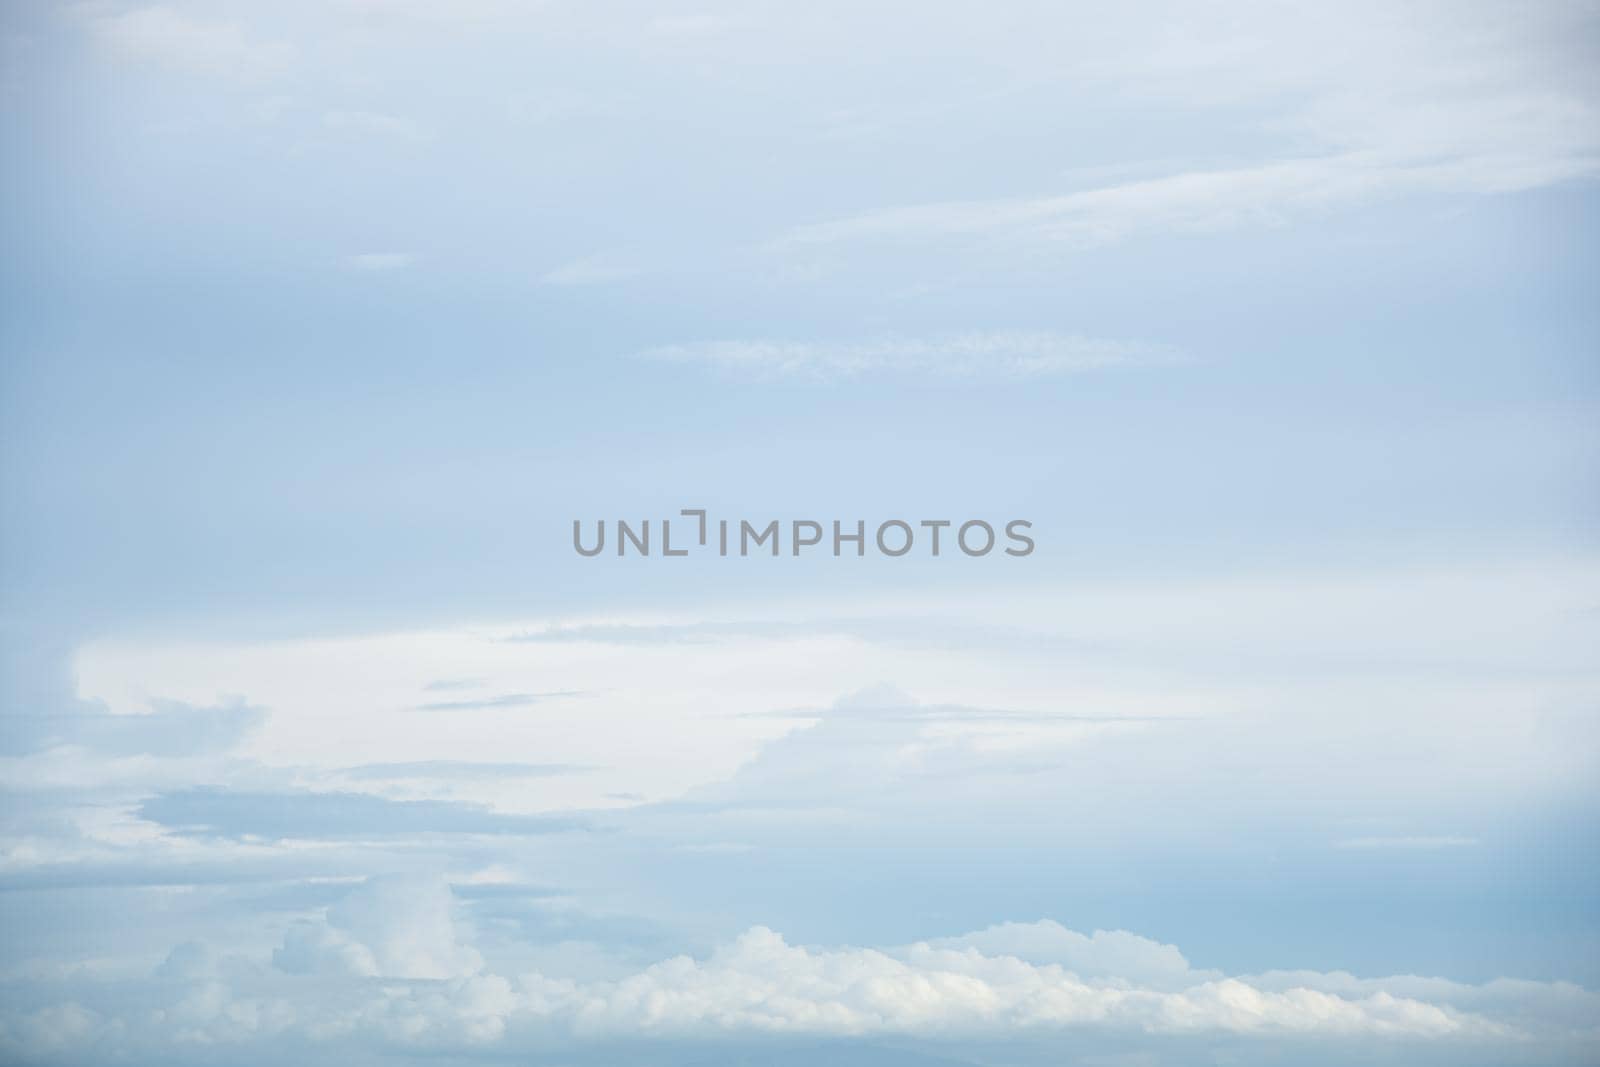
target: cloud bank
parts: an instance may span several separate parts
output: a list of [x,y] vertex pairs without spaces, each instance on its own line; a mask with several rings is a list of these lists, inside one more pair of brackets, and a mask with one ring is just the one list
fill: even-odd
[[1124,931],[1081,934],[1052,921],[1006,924],[951,938],[886,948],[801,946],[759,925],[703,954],[674,956],[612,980],[583,980],[535,971],[512,976],[487,969],[453,916],[448,888],[436,878],[369,879],[316,917],[291,923],[268,960],[231,955],[194,943],[177,946],[151,977],[110,981],[81,972],[35,982],[21,997],[7,999],[0,1045],[13,1060],[45,1062],[119,1048],[146,1055],[303,1047],[313,1060],[328,1059],[349,1039],[375,1040],[381,1048],[499,1055],[584,1041],[598,1048],[667,1040],[680,1048],[731,1041],[846,1039],[975,1042],[1036,1038],[1061,1062],[1098,1037],[1195,1035],[1245,1043],[1312,1038],[1354,1053],[1400,1044],[1420,1061],[1535,1048],[1554,1055],[1595,1049],[1600,996],[1568,984],[1500,981],[1477,985],[1410,977],[1365,980],[1341,973],[1290,972],[1238,977],[1194,968],[1176,948]]

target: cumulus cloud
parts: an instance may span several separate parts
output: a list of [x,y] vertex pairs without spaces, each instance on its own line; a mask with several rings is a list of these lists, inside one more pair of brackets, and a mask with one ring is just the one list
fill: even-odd
[[169,1005],[154,1013],[119,1013],[109,985],[81,982],[57,1002],[7,1006],[1,1036],[13,1052],[35,1057],[90,1048],[110,1034],[142,1048],[178,1047],[202,1033],[207,1045],[235,1045],[286,1034],[316,1059],[316,1047],[363,1034],[402,1046],[511,1052],[528,1042],[626,1043],[642,1040],[779,1042],[800,1039],[882,1039],[961,1042],[1032,1041],[1057,1063],[1106,1035],[1260,1042],[1287,1039],[1339,1040],[1350,1055],[1392,1045],[1420,1059],[1465,1060],[1483,1052],[1569,1053],[1595,1041],[1600,996],[1569,984],[1499,981],[1476,985],[1413,977],[1362,979],[1342,973],[1278,972],[1252,978],[1192,969],[1178,949],[1123,931],[1081,934],[1053,922],[1005,924],[962,936],[890,948],[800,946],[765,927],[753,927],[705,955],[668,958],[614,980],[580,980],[533,971],[517,977],[492,972],[459,935],[445,884],[435,878],[370,879],[331,908],[323,919],[292,923],[266,971],[239,960],[220,968],[209,951],[181,945],[157,971]]
[[[1118,976],[1089,979],[1056,963],[1036,964],[959,942],[944,948],[924,942],[891,952],[866,949],[814,950],[791,945],[770,929],[756,927],[702,961],[682,956],[656,965],[603,991],[579,995],[574,1022],[581,1029],[657,1032],[758,1031],[846,1034],[1008,1033],[1087,1026],[1127,1027],[1153,1032],[1216,1030],[1246,1033],[1299,1032],[1382,1035],[1510,1037],[1512,1030],[1488,1018],[1457,1011],[1449,1006],[1382,994],[1347,998],[1304,987],[1268,992],[1234,978],[1207,979],[1171,993],[1140,986]],[[1118,950],[1144,959],[1163,948],[1126,934],[1121,945],[1100,945],[1099,963],[1117,963]]]
[[962,380],[1023,380],[1137,366],[1170,365],[1183,359],[1177,352],[1164,346],[1038,331],[994,331],[925,338],[890,338],[856,341],[729,340],[659,346],[640,352],[641,358],[671,363],[704,365],[718,371],[763,378],[792,378],[825,381],[880,374]]
[[423,979],[446,979],[472,975],[483,963],[477,952],[458,941],[450,889],[441,879],[419,876],[390,876],[369,879],[330,908],[323,922],[298,922],[287,930],[283,944],[273,953],[273,962],[280,970],[296,974],[326,974]]
[[273,963],[280,969],[291,974],[332,974],[366,976],[376,976],[380,971],[370,949],[324,924],[302,922],[291,926],[286,933],[282,945],[273,952]]
[[1013,957],[1035,965],[1055,964],[1088,980],[1122,980],[1162,989],[1179,989],[1198,977],[1221,978],[1216,972],[1195,972],[1178,948],[1123,931],[1096,931],[1087,936],[1048,919],[1030,923],[1003,923],[955,938],[932,941],[930,946],[945,951],[975,950],[989,956]]

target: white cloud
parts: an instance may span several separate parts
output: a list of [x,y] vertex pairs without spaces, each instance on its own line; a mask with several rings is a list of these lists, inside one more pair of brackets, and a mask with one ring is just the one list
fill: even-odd
[[439,878],[393,876],[371,879],[329,910],[328,924],[370,950],[381,975],[412,978],[450,978],[474,973],[482,963],[477,952],[459,944],[448,886]]
[[1233,164],[1186,166],[1142,180],[1040,194],[1036,176],[1023,173],[1018,195],[936,198],[845,214],[788,229],[779,247],[873,240],[928,241],[946,239],[1053,242],[1083,248],[1149,234],[1214,232],[1249,225],[1277,225],[1344,208],[1411,194],[1487,194],[1528,190],[1600,175],[1600,100],[1584,71],[1593,67],[1592,36],[1582,5],[1560,3],[1512,10],[1499,5],[1410,3],[1371,5],[1355,2],[1332,7],[1301,4],[1249,5],[1234,17],[1214,18],[1190,8],[1142,5],[1125,20],[1109,14],[1086,24],[1067,55],[1051,56],[1018,93],[1017,101],[1055,99],[1069,111],[1090,98],[1116,114],[1162,113],[1181,121],[1206,121]]
[[961,380],[1025,380],[1115,368],[1172,364],[1182,359],[1176,352],[1162,346],[1035,331],[998,331],[927,338],[891,338],[861,341],[807,342],[768,340],[733,340],[670,345],[644,350],[641,358],[673,363],[706,365],[720,371],[758,377],[793,378],[826,381],[876,374],[908,375]]
[[384,876],[369,879],[330,908],[323,922],[297,922],[286,931],[283,945],[272,954],[276,967],[291,974],[325,974],[420,979],[450,979],[474,974],[483,961],[475,950],[463,946],[458,940],[449,888],[442,879],[419,876]]
[[1124,1034],[1254,1041],[1287,1037],[1341,1040],[1352,1053],[1404,1040],[1408,1050],[1549,1049],[1595,1040],[1600,996],[1569,984],[1496,980],[1478,986],[1414,976],[1363,980],[1344,973],[1282,972],[1243,978],[1190,969],[1178,949],[1123,931],[1080,934],[1052,922],[1009,924],[958,937],[891,948],[798,946],[766,927],[754,927],[705,955],[667,958],[616,980],[580,981],[533,972],[516,979],[485,970],[475,957],[458,957],[447,967],[436,967],[439,929],[415,884],[379,883],[349,897],[352,912],[376,906],[384,945],[404,944],[400,974],[375,952],[358,951],[334,925],[294,925],[277,957],[277,978],[234,956],[227,966],[160,978],[169,1005],[156,1013],[120,1014],[111,983],[79,977],[61,1002],[0,1013],[0,1041],[25,1055],[77,1052],[113,1035],[122,1046],[155,1050],[198,1040],[235,1046],[276,1034],[317,1042],[372,1034],[399,1045],[515,1051],[520,1040],[755,1039],[878,1037],[1006,1042],[1026,1038],[1063,1051],[1097,1035]]
[[1084,247],[1107,244],[1146,233],[1208,233],[1246,225],[1278,225],[1306,215],[1379,198],[1416,192],[1485,193],[1518,191],[1600,173],[1600,151],[1555,154],[1509,151],[1443,158],[1395,156],[1364,152],[1289,160],[1230,170],[1192,171],[1057,196],[948,201],[893,208],[797,227],[788,232],[782,243],[796,245],[865,240],[913,240],[984,237],[1057,242]]
[[[657,964],[600,992],[579,993],[574,1024],[585,1031],[684,1034],[745,1031],[845,1035],[880,1034],[1004,1034],[1083,1027],[1127,1028],[1153,1033],[1217,1030],[1248,1034],[1293,1033],[1435,1037],[1511,1037],[1512,1029],[1489,1018],[1460,1012],[1446,1005],[1379,993],[1348,998],[1305,987],[1266,991],[1234,978],[1208,978],[1171,993],[1150,989],[1116,975],[1092,980],[1055,963],[1032,964],[1013,956],[987,953],[960,940],[948,948],[922,943],[891,951],[855,948],[819,950],[793,946],[769,929],[757,926],[703,960],[680,957]],[[1163,947],[1126,934],[1122,948],[1141,958]],[[1114,951],[1105,953],[1102,962],[1118,962]]]
[[[738,788],[741,802],[850,803],[872,811],[900,797],[910,812],[951,803],[948,783],[983,774],[990,803],[1009,796],[1029,805],[1088,785],[1136,800],[1138,779],[1159,774],[1196,792],[1185,818],[1244,790],[1316,819],[1306,841],[1323,850],[1344,839],[1481,834],[1480,812],[1433,808],[1442,791],[1510,806],[1594,779],[1593,724],[1575,710],[1587,706],[1595,568],[1573,566],[1349,572],[1180,581],[1091,580],[987,591],[934,588],[883,598],[797,595],[745,608],[683,602],[670,614],[646,611],[298,641],[103,639],[81,649],[73,665],[82,696],[118,713],[146,710],[151,692],[201,708],[237,692],[270,713],[232,755],[257,762],[257,770],[113,765],[79,755],[41,753],[0,765],[10,781],[83,785],[105,780],[164,787],[221,781],[272,792],[307,787],[486,805],[500,814],[615,807],[619,791],[661,801],[694,790]],[[1006,710],[1010,715],[951,718],[828,713],[838,696],[892,678],[931,706]],[[411,712],[439,699],[438,679],[476,679],[485,695],[528,691],[590,693],[540,702],[537,714]],[[353,765],[438,763],[487,764],[480,772],[401,781],[346,773]],[[510,758],[593,770],[531,777],[495,774]],[[1090,744],[1104,755],[1066,779],[1028,771],[1061,764]],[[820,726],[758,714],[803,708]],[[492,729],[463,729],[459,713],[492,717]],[[1195,761],[1195,744],[1221,761]],[[561,640],[505,640],[530,633]],[[1337,738],[1338,760],[1322,748]]]
[[359,976],[376,976],[381,972],[370,949],[340,932],[320,923],[301,922],[293,925],[285,932],[283,944],[273,953],[273,964],[288,974],[329,974]]
[[1222,977],[1214,972],[1196,973],[1178,948],[1123,931],[1096,931],[1086,936],[1047,919],[1031,923],[1003,923],[959,937],[930,942],[933,948],[949,951],[975,950],[990,956],[1011,956],[1035,965],[1058,965],[1088,980],[1119,979],[1161,989],[1178,988],[1200,976],[1207,980]]
[[364,880],[317,920],[298,920],[283,933],[283,944],[272,952],[272,965],[288,974],[320,974],[324,976],[393,977],[400,979],[448,979],[471,976],[483,967],[483,957],[459,941],[449,887],[441,878],[424,875],[382,875]]

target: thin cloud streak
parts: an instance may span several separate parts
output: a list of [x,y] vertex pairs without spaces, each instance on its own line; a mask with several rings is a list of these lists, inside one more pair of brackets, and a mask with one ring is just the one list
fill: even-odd
[[1458,157],[1451,159],[1395,159],[1364,152],[1275,162],[1246,168],[1189,172],[1055,196],[942,201],[888,208],[792,228],[775,243],[775,249],[865,241],[926,241],[952,239],[991,239],[1059,243],[1082,248],[1106,245],[1150,233],[1213,233],[1249,225],[1278,225],[1332,208],[1416,192],[1491,194],[1536,188],[1600,174],[1600,149],[1581,149],[1568,155],[1537,153]]

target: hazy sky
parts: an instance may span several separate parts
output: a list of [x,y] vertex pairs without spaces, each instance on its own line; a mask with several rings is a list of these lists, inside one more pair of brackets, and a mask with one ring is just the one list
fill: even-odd
[[[1600,8],[1595,3],[667,4],[387,0],[21,3],[0,12],[0,788],[0,1061],[55,1063],[383,1063],[996,1065],[1257,1063],[1552,1064],[1600,1060],[1599,670]],[[788,554],[789,522],[1030,520],[1031,556]],[[571,523],[675,519],[685,507],[785,530],[781,557],[580,558]]]

